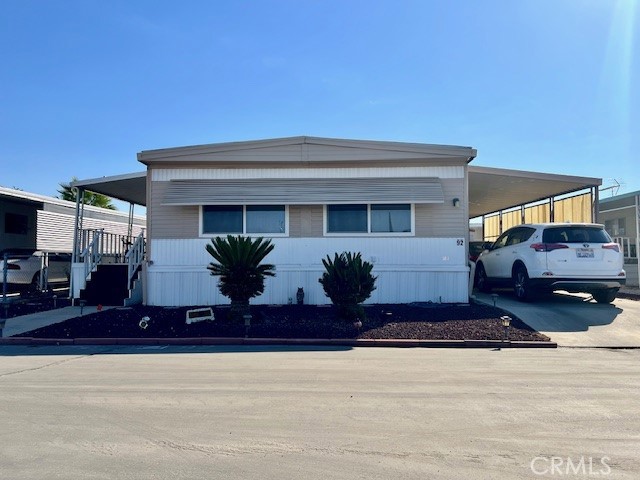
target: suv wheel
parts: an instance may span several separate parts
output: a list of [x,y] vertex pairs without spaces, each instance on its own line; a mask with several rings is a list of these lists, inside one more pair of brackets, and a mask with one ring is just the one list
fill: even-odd
[[595,299],[597,303],[603,303],[607,304],[613,302],[617,294],[618,289],[614,288],[615,289],[599,290],[592,293],[593,298]]
[[512,279],[513,283],[514,294],[519,301],[529,301],[533,298],[533,293],[530,286],[528,274],[525,265],[517,265],[514,270]]
[[490,293],[491,289],[483,264],[479,263],[476,268],[475,275],[475,284],[479,291],[485,293]]

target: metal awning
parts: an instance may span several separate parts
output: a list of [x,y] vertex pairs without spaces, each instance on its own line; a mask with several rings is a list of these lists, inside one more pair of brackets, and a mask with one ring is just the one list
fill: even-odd
[[[486,167],[468,166],[469,184],[469,216],[472,218],[551,197],[599,186],[603,183],[600,178],[582,177]],[[146,171],[128,174],[73,182],[72,185],[109,196],[116,199],[140,205],[146,205]],[[407,184],[395,185],[401,191],[406,190]],[[361,202],[367,201],[361,198]]]
[[444,202],[444,196],[440,179],[431,177],[414,177],[408,178],[323,178],[285,179],[236,179],[214,180],[171,180],[163,199],[163,205],[209,205],[250,204],[254,205],[267,204],[340,204],[373,203],[389,204],[398,203],[412,203],[419,204]]
[[107,177],[75,181],[70,183],[71,187],[75,187],[91,191],[92,192],[102,194],[115,199],[139,205],[146,206],[146,171]]
[[561,195],[599,186],[603,183],[601,178],[583,177],[504,169],[473,166],[468,166],[469,186],[469,217],[472,218]]

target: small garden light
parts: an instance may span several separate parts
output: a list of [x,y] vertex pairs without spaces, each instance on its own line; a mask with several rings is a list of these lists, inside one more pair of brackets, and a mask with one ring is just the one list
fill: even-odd
[[144,330],[145,330],[148,328],[150,321],[150,317],[146,316],[142,318],[139,323],[139,327]]
[[503,327],[504,331],[503,338],[503,343],[507,341],[509,337],[509,329],[511,321],[512,320],[510,316],[505,315],[500,317],[501,323]]

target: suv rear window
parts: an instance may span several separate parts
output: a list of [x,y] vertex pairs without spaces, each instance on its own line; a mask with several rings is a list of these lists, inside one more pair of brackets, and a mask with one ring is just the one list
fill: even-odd
[[545,229],[543,233],[543,242],[546,243],[608,243],[612,240],[603,228],[586,226],[565,226],[561,227],[553,227]]

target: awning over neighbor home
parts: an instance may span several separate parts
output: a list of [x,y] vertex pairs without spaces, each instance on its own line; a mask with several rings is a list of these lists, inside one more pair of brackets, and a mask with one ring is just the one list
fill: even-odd
[[97,193],[102,194],[115,199],[139,205],[146,206],[146,171],[107,177],[83,180],[79,180],[71,183],[71,187],[75,187]]
[[163,205],[173,205],[250,204],[254,205],[267,204],[332,204],[377,203],[387,204],[400,203],[444,203],[444,196],[441,183],[438,178],[414,177],[412,178],[340,178],[272,179],[202,180],[171,180],[163,199]]

